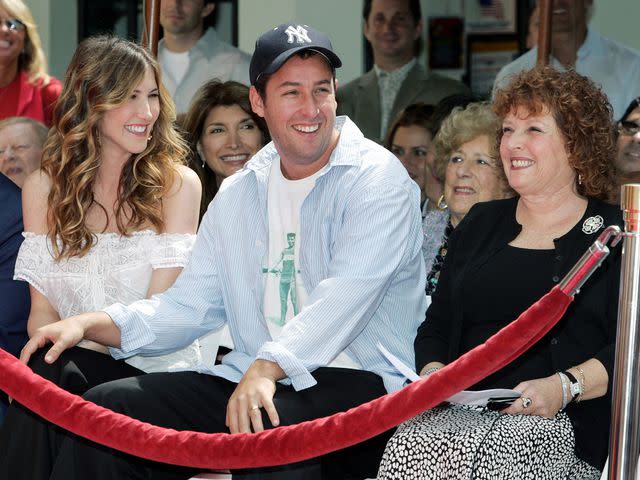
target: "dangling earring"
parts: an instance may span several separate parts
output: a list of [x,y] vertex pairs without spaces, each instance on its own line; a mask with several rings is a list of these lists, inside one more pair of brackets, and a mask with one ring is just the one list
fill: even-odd
[[578,185],[582,185],[582,179],[581,174],[578,174]]
[[154,135],[149,135],[148,139],[147,137],[148,142],[152,140],[153,136]]
[[443,195],[440,196],[437,203],[437,207],[441,210],[444,210],[448,208],[448,204],[447,206],[443,193]]
[[202,152],[200,144],[198,142],[196,149],[197,149],[197,153],[200,158],[201,162],[201,165],[204,170],[205,166],[205,163],[204,156]]

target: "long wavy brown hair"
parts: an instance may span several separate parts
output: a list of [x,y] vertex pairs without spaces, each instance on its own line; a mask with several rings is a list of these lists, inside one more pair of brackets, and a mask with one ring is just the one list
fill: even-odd
[[506,87],[496,92],[493,109],[501,121],[510,113],[522,107],[531,114],[538,115],[548,109],[564,138],[569,163],[576,173],[576,187],[578,194],[610,201],[615,198],[613,190],[615,184],[612,164],[616,152],[612,109],[605,94],[589,79],[571,70],[562,72],[548,66],[544,66],[525,71],[515,76]]
[[173,184],[178,164],[184,164],[188,150],[184,141],[174,128],[175,108],[172,100],[162,84],[159,66],[147,50],[129,41],[109,36],[88,38],[79,45],[66,72],[62,93],[54,111],[53,126],[43,152],[42,170],[51,178],[51,188],[48,198],[48,232],[51,239],[56,259],[86,254],[95,243],[96,237],[86,224],[87,212],[94,206],[101,208],[108,217],[107,210],[94,199],[94,186],[101,162],[99,134],[100,124],[105,113],[126,103],[149,67],[153,71],[159,92],[159,115],[153,127],[152,136],[143,152],[132,155],[123,167],[120,176],[115,218],[118,232],[125,236],[149,223],[161,232],[164,226],[162,215],[162,197]]

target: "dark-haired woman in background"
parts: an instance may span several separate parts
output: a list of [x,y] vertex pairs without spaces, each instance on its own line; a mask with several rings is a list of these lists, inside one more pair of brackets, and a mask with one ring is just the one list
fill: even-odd
[[182,125],[191,148],[189,166],[199,174],[203,187],[203,192],[200,211],[200,219],[204,214],[209,204],[217,192],[223,180],[237,171],[264,145],[270,141],[268,131],[264,120],[252,111],[249,101],[249,88],[242,84],[234,81],[221,82],[217,80],[211,80],[205,84],[196,92],[189,109],[183,120]]

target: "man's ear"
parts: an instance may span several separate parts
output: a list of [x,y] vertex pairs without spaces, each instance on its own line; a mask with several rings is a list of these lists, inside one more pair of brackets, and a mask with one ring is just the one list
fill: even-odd
[[249,92],[249,97],[251,105],[253,112],[259,116],[264,118],[264,102],[261,96],[255,87],[251,85]]
[[420,19],[417,23],[416,25],[414,35],[415,33],[414,40],[417,40],[422,36],[423,32],[423,28],[424,24],[422,19]]
[[337,92],[339,84],[338,80],[336,79],[338,78],[334,78],[334,91]]
[[370,42],[369,34],[370,36],[369,29],[368,20],[364,20],[363,27],[363,34],[367,40],[368,41]]
[[204,7],[201,14],[201,18],[205,18],[214,12],[216,5],[213,1],[209,3],[205,3]]

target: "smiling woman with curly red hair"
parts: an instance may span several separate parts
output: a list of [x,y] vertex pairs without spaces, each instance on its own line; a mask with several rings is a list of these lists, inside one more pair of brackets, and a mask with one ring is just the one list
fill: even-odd
[[585,77],[573,71],[560,73],[549,66],[525,72],[515,77],[507,89],[497,91],[493,109],[499,117],[504,118],[511,112],[520,109],[535,117],[547,113],[551,115],[565,143],[569,164],[576,174],[576,192],[580,195],[606,200],[611,199],[614,194],[611,190],[614,184],[613,177],[612,160],[615,156],[615,139],[611,106],[608,102],[604,93]]
[[[622,223],[619,209],[602,201],[610,198],[611,162],[614,152],[611,109],[604,94],[588,79],[574,72],[559,72],[546,66],[521,73],[496,94],[494,109],[501,124],[500,153],[504,174],[518,197],[475,204],[452,233],[436,291],[415,341],[416,369],[425,377],[483,342],[513,320],[561,280],[596,239],[606,225]],[[502,388],[517,390],[519,397],[499,413],[468,406],[452,406],[429,410],[400,426],[388,444],[377,479],[402,478],[531,478],[553,480],[560,478],[598,479],[607,454],[616,330],[620,252],[617,248],[583,287],[560,323],[534,346],[510,364],[477,384],[471,389]]]

